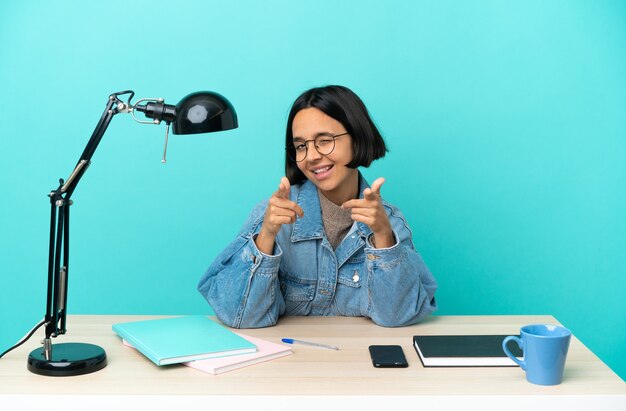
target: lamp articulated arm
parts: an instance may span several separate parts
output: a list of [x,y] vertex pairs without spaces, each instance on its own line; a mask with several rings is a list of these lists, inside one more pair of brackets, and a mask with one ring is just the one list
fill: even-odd
[[[121,112],[128,111],[134,92],[130,91],[124,91],[110,95],[106,107],[87,144],[75,168],[67,180],[60,179],[58,188],[52,191],[49,195],[51,206],[50,237],[48,271],[47,303],[45,321],[44,355],[49,358],[51,350],[50,338],[66,333],[66,317],[67,291],[69,268],[69,211],[72,204],[70,197],[89,165],[93,155],[107,129],[113,116]],[[118,96],[130,94],[127,104],[122,102]]]

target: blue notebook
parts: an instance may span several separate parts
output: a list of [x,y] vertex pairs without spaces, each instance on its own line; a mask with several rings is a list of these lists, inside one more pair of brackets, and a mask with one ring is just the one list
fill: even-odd
[[256,352],[256,346],[227,328],[211,320],[205,316],[185,316],[160,319],[139,321],[113,324],[112,328],[114,332],[128,342],[157,365],[163,365],[179,363],[203,359],[250,353]]

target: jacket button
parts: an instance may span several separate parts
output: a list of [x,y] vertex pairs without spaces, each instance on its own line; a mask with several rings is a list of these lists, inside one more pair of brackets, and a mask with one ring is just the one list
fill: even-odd
[[356,271],[352,278],[353,282],[358,282],[360,278],[358,274],[357,275]]

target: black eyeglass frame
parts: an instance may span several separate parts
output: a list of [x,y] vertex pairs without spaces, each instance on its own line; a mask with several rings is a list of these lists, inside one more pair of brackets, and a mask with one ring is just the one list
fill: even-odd
[[[335,140],[339,137],[350,134],[348,131],[343,133],[339,134],[324,133],[319,135],[314,139],[305,140],[297,143],[304,145],[305,149],[305,155],[301,160],[297,160],[296,157],[295,147],[292,143],[285,148],[290,159],[297,163],[305,160],[308,154],[308,143],[313,141],[315,150],[321,155],[328,155],[332,153],[336,145]],[[326,153],[322,153],[318,147],[314,142],[321,137],[328,137],[332,138],[333,145],[330,151]]]

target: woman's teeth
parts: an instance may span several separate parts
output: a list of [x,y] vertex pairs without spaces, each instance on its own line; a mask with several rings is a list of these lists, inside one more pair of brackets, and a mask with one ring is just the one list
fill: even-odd
[[316,174],[322,173],[327,171],[332,167],[330,166],[326,167],[320,169],[314,170],[312,171]]

